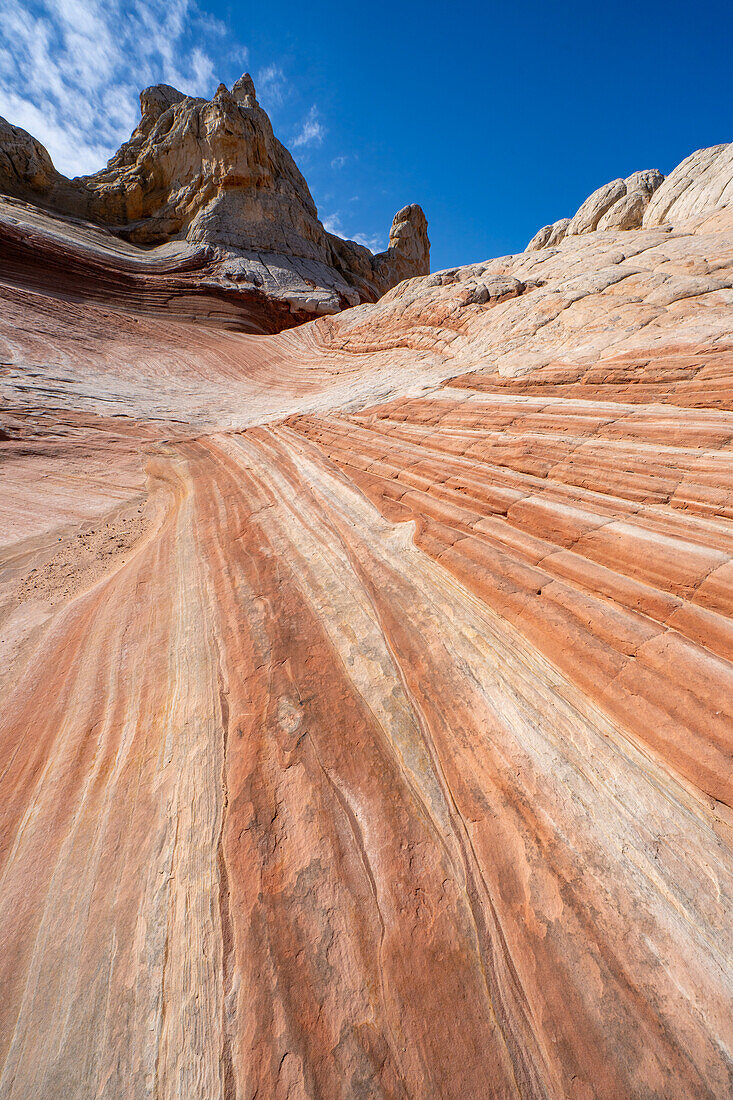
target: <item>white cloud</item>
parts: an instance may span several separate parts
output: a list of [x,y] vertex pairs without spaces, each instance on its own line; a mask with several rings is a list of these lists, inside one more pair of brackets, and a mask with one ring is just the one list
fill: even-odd
[[342,235],[343,231],[341,225],[340,214],[337,212],[323,218],[322,223],[327,232],[337,235]]
[[[71,175],[97,171],[128,136],[139,118],[138,91],[154,83],[169,83],[192,95],[212,95],[216,81],[212,53],[220,49],[226,26],[199,9],[195,0],[1,0],[0,11],[0,115],[30,132],[47,147],[58,169]],[[247,52],[238,47],[244,66]]]
[[366,247],[374,253],[376,253],[384,250],[385,246],[382,239],[378,236],[371,236],[361,233],[355,233],[350,235],[345,232],[342,223],[342,214],[338,211],[322,218],[322,223],[327,232],[353,241]]
[[314,104],[303,121],[300,131],[292,138],[291,145],[297,147],[308,145],[320,145],[325,137],[326,131],[318,119],[318,111]]
[[211,58],[196,46],[191,55],[191,69],[197,87],[207,89],[211,87],[215,80],[214,64]]
[[344,167],[348,161],[348,157],[345,155],[339,155],[331,160],[331,168],[336,170]]
[[265,109],[269,110],[282,104],[289,90],[286,76],[280,66],[273,64],[258,70],[255,76],[255,84],[258,100],[264,105]]
[[355,233],[352,238],[356,242],[366,247],[375,254],[386,249],[382,238],[375,236],[370,236],[360,233]]

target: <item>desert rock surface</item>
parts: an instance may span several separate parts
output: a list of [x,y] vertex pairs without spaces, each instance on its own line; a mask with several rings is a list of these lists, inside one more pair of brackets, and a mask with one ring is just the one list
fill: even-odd
[[[0,1096],[5,1100],[45,1097],[328,1098],[640,1097],[718,1099],[731,1094],[733,898],[733,216],[725,204],[710,209],[675,183],[673,206],[690,195],[684,222],[570,233],[552,246],[404,281],[378,300],[277,333],[261,296],[244,301],[193,264],[175,241],[141,261],[130,242],[10,198],[2,205],[0,497]],[[399,235],[419,252],[420,225]]]

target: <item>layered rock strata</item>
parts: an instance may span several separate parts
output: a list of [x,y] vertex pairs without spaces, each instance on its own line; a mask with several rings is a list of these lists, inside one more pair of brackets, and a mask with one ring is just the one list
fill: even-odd
[[[244,303],[250,295],[263,294],[292,309],[294,324],[305,315],[329,314],[362,301],[371,301],[403,279],[429,272],[429,245],[425,215],[417,204],[406,207],[395,216],[386,251],[374,256],[366,247],[326,233],[307,185],[288,151],[275,136],[268,116],[258,103],[252,79],[246,73],[230,91],[222,84],[211,101],[187,96],[166,84],[148,88],[140,96],[141,120],[133,134],[100,173],[70,180],[56,171],[45,148],[32,136],[0,118],[0,192],[60,215],[105,227],[122,238],[145,249],[175,241],[188,243],[188,251],[226,290],[241,291]],[[148,257],[141,248],[141,263]]]
[[85,256],[108,263],[78,228],[73,290],[18,262],[0,275],[0,462],[0,988],[0,1097],[71,1097],[553,1097],[721,1098],[731,1092],[733,805],[733,223],[727,209],[680,228],[585,233],[552,247],[410,280],[369,304],[274,335],[243,335],[203,311],[187,321],[189,292],[159,272],[161,294],[118,284],[101,298],[80,275]]

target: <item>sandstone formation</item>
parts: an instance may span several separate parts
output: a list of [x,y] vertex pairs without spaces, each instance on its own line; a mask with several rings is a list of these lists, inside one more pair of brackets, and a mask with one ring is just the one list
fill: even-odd
[[598,230],[615,229],[633,229],[641,227],[644,214],[656,189],[660,187],[665,177],[657,170],[647,170],[635,173],[626,179],[616,179],[593,192],[583,203],[572,219],[565,218],[539,230],[528,244],[525,251],[533,251],[558,244],[567,236],[573,236]]
[[668,223],[681,224],[729,206],[733,201],[733,144],[724,144],[694,152],[679,165],[664,182],[645,213],[643,225],[654,226]]
[[[178,241],[141,256],[131,242],[11,201],[0,209],[0,463],[0,1099],[456,1098],[719,1100],[732,1094],[733,922],[733,212],[729,206],[671,225],[574,233],[555,246],[406,280],[378,300],[273,335],[272,298],[229,290]],[[419,257],[424,223],[410,210],[399,220],[394,249]]]
[[617,179],[598,189],[586,199],[572,219],[564,218],[539,230],[526,247],[526,251],[534,251],[559,244],[566,237],[597,231],[640,229],[670,224],[681,225],[727,208],[733,201],[733,143],[696,151],[687,158],[666,178],[656,169],[637,172],[625,179]]
[[141,120],[128,142],[124,143],[103,171],[70,181],[56,171],[46,150],[30,135],[0,118],[0,193],[109,230],[140,248],[140,264],[146,265],[149,248],[175,241],[188,243],[187,260],[207,267],[207,277],[229,291],[241,290],[245,304],[254,295],[275,299],[274,315],[295,324],[308,316],[338,312],[342,307],[373,300],[402,279],[430,272],[426,216],[416,204],[396,214],[386,251],[375,256],[357,242],[343,241],[325,231],[305,180],[288,151],[275,137],[268,116],[258,103],[252,78],[246,73],[230,91],[222,84],[211,101],[187,96],[166,84],[148,88],[140,96]]

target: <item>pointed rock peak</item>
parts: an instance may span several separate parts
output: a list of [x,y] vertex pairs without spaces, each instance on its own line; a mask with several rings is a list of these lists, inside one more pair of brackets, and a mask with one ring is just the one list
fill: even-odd
[[399,211],[395,214],[390,235],[401,236],[412,235],[406,232],[400,233],[397,232],[398,227],[408,225],[418,232],[426,231],[427,227],[427,219],[420,205],[418,204],[410,204]]
[[232,94],[235,100],[243,106],[248,107],[254,107],[259,105],[256,96],[256,92],[253,80],[249,73],[244,73],[234,84],[232,90]]
[[390,230],[387,250],[374,256],[371,261],[379,291],[383,293],[405,279],[430,274],[430,244],[427,231],[427,219],[421,207],[417,204],[412,204],[403,208],[395,215]]
[[186,98],[185,94],[166,84],[159,84],[144,89],[140,94],[141,118],[156,121],[167,109]]
[[395,215],[390,231],[388,247],[399,251],[414,262],[416,267],[415,274],[429,274],[429,254],[430,244],[427,233],[427,220],[420,204],[412,204],[405,207]]

